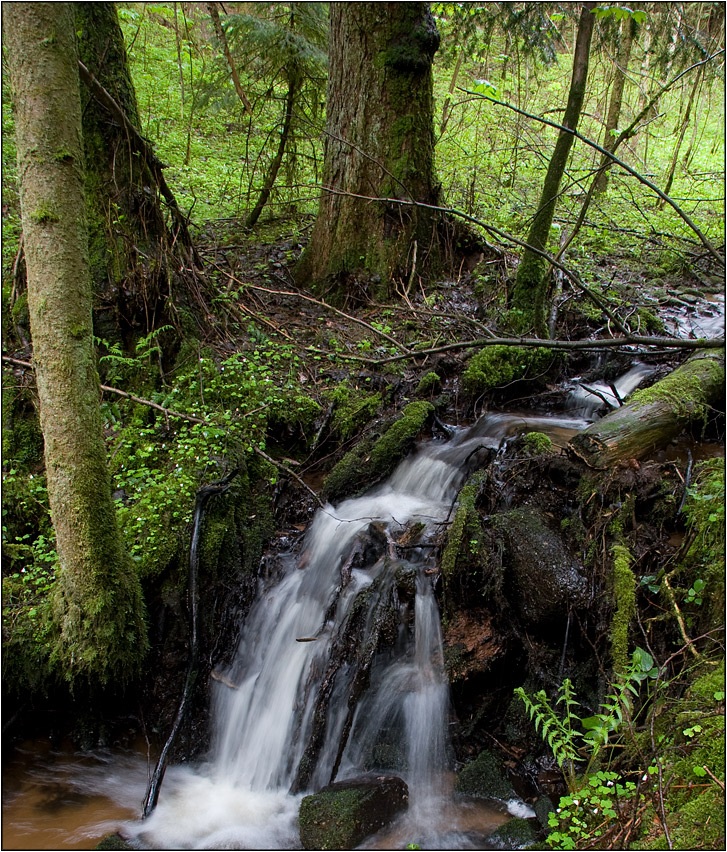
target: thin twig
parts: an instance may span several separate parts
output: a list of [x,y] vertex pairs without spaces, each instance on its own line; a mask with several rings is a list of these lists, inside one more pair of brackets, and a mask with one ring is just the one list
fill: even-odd
[[253,448],[256,453],[271,464],[296,480],[316,501],[321,508],[324,509],[325,505],[314,491],[293,471],[285,465],[275,460],[258,447],[254,446]]

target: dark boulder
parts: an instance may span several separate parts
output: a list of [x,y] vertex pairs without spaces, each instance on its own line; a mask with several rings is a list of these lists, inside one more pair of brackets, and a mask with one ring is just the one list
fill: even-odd
[[506,552],[503,562],[506,566],[514,600],[526,625],[534,630],[546,631],[553,626],[564,623],[570,608],[588,606],[588,589],[583,569],[567,548],[559,532],[552,530],[542,512],[528,508],[512,510],[498,517],[506,542]]
[[360,777],[331,784],[302,800],[299,812],[300,836],[302,848],[308,850],[354,849],[364,839],[392,822],[396,815],[408,807],[408,788],[403,780],[395,776],[375,776],[360,776]]

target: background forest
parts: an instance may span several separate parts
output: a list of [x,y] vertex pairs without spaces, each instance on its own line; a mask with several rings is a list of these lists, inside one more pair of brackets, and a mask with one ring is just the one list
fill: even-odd
[[[329,475],[336,461],[403,412],[413,418],[408,440],[427,422],[469,423],[484,411],[515,402],[549,404],[563,379],[583,371],[586,357],[567,342],[624,332],[640,342],[614,358],[613,373],[650,349],[660,378],[683,358],[666,337],[680,336],[684,314],[724,313],[725,7],[719,3],[591,4],[594,19],[584,100],[544,244],[556,264],[548,278],[546,328],[525,328],[511,299],[567,104],[582,3],[430,4],[441,42],[433,58],[434,163],[438,204],[462,225],[449,234],[455,260],[437,277],[427,277],[415,240],[403,274],[386,281],[359,268],[340,288],[327,281],[301,282],[300,272],[319,208],[326,145],[329,3],[79,3],[92,9],[78,26],[79,58],[91,69],[112,47],[87,36],[102,29],[101,7],[117,10],[132,87],[121,101],[120,63],[102,83],[115,95],[157,159],[137,181],[132,208],[98,190],[142,169],[102,127],[91,137],[92,96],[82,97],[86,159],[111,150],[109,177],[88,183],[94,306],[94,343],[101,385],[104,443],[121,539],[141,588],[138,617],[145,636],[123,650],[113,631],[59,640],[59,561],[50,510],[32,357],[16,156],[13,94],[4,45],[2,86],[3,538],[3,688],[14,713],[42,730],[48,705],[77,706],[92,694],[99,703],[84,725],[92,742],[119,695],[137,697],[168,726],[186,673],[187,560],[198,489],[240,470],[235,493],[245,507],[216,506],[202,545],[204,624],[215,652],[248,605],[258,565],[277,528],[307,522],[321,498],[334,502],[362,483],[348,470],[342,482]],[[525,683],[521,711],[541,730],[562,773],[563,815],[544,820],[552,848],[721,848],[724,787],[723,726],[724,520],[723,413],[712,399],[701,405],[692,434],[711,447],[712,459],[698,458],[679,474],[686,495],[670,519],[681,537],[659,557],[636,542],[637,522],[622,535],[626,509],[609,523],[608,567],[618,573],[619,546],[637,548],[633,601],[611,606],[626,619],[621,680],[613,664],[601,688],[600,756],[574,777],[576,709],[562,683]],[[452,570],[474,574],[478,558],[469,517],[458,512],[440,547]],[[641,647],[641,617],[652,620],[664,668]],[[634,765],[658,778],[649,800],[627,780]],[[163,201],[140,237],[130,223],[152,197]],[[177,657],[167,684],[147,665],[165,652]],[[564,342],[563,350],[515,346],[520,335]],[[596,822],[578,805],[591,796],[606,817]],[[596,640],[599,650],[613,641],[613,625]],[[661,702],[635,698],[644,683]],[[202,719],[205,699],[198,696],[190,716]],[[353,98],[359,81],[351,78],[341,96]],[[159,627],[161,610],[179,627]],[[456,549],[470,535],[467,558]],[[478,347],[489,336],[502,345]],[[462,597],[472,589],[458,577]],[[611,166],[605,148],[622,161]]]

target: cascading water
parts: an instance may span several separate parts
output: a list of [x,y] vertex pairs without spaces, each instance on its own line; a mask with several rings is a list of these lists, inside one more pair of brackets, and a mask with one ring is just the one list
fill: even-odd
[[[388,481],[365,495],[318,511],[304,539],[301,554],[284,553],[275,578],[260,578],[257,598],[245,622],[235,662],[217,683],[213,716],[216,732],[210,762],[198,769],[171,767],[157,809],[146,822],[129,829],[141,844],[165,848],[296,848],[296,813],[302,792],[373,770],[402,776],[409,786],[408,831],[437,838],[437,823],[445,822],[449,847],[458,846],[452,835],[450,747],[448,738],[449,696],[443,661],[439,614],[432,585],[437,573],[431,540],[447,517],[465,472],[465,461],[480,448],[497,448],[504,436],[523,429],[573,433],[585,425],[579,420],[491,414],[466,430],[458,430],[447,444],[429,443],[403,461]],[[416,523],[415,543],[402,548],[395,542]],[[403,581],[411,586],[413,602],[398,601],[398,589]],[[388,630],[386,643],[378,640]]]

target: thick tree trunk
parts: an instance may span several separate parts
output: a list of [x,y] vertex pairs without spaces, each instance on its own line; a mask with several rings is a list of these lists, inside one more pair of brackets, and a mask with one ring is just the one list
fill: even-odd
[[98,336],[111,340],[140,332],[145,333],[170,321],[169,302],[171,271],[179,264],[172,258],[175,252],[189,253],[189,236],[177,210],[172,209],[173,221],[171,234],[166,225],[161,192],[169,193],[168,187],[160,185],[160,169],[139,151],[140,121],[135,90],[131,79],[123,36],[114,4],[101,2],[85,3],[74,3],[79,57],[92,76],[118,106],[135,133],[130,136],[129,129],[95,88],[84,79],[81,89],[86,176],[86,194],[89,231],[89,256],[95,304],[94,317]]
[[59,629],[57,656],[68,679],[81,677],[102,682],[128,678],[137,668],[147,648],[143,601],[138,577],[124,549],[113,509],[100,412],[100,392],[92,335],[91,293],[88,254],[78,64],[73,10],[69,3],[13,3],[4,10],[4,28],[14,100],[21,210],[28,283],[28,301],[50,506],[60,567],[54,590],[54,620]]
[[627,404],[612,412],[572,438],[568,445],[570,450],[592,467],[604,469],[620,461],[642,458],[665,446],[692,421],[705,417],[708,407],[724,399],[725,367],[724,352],[717,350],[700,350],[681,366],[652,387],[635,393]]
[[408,279],[412,270],[415,244],[418,248],[417,272],[439,265],[439,249],[433,214],[423,209],[370,200],[374,198],[391,198],[436,204],[439,196],[434,175],[432,60],[440,40],[427,3],[384,3],[332,3],[330,7],[330,37],[325,158],[319,212],[309,246],[297,270],[296,278],[318,284],[329,282],[350,293],[355,281],[382,281],[380,289],[393,291],[395,282]]
[[[546,261],[538,254],[525,250],[519,266],[511,298],[511,322],[517,332],[524,332],[533,328],[539,336],[547,336],[546,316],[547,270]],[[560,184],[565,170],[574,138],[571,132],[561,129],[548,167],[538,208],[533,220],[527,240],[528,244],[539,250],[545,250],[554,216]],[[593,1],[583,4],[578,26],[574,53],[572,77],[567,104],[562,124],[570,130],[576,130],[584,101],[589,63],[590,46],[594,22]]]

